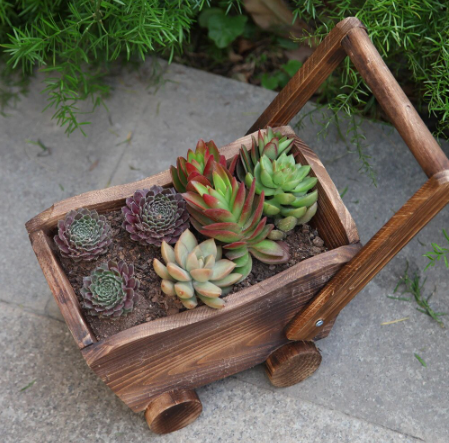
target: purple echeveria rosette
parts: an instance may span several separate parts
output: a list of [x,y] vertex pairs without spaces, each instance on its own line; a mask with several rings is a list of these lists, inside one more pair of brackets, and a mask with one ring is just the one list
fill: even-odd
[[75,261],[83,260],[88,261],[96,260],[99,256],[106,253],[108,248],[112,242],[111,233],[111,227],[104,216],[100,215],[94,210],[91,211],[85,208],[82,208],[68,212],[64,220],[59,221],[57,235],[54,236],[54,240],[60,251],[62,257],[72,259]]
[[126,206],[122,208],[124,216],[123,228],[130,233],[131,239],[142,244],[161,246],[162,241],[172,244],[176,243],[180,236],[189,226],[189,215],[186,209],[186,204],[181,194],[177,193],[174,188],[164,188],[156,185],[150,188],[136,191],[133,196],[126,199]]
[[135,302],[138,300],[138,295],[135,291],[139,288],[139,282],[134,276],[134,264],[127,264],[123,261],[110,261],[101,265],[92,271],[91,275],[83,279],[83,286],[80,291],[83,298],[82,307],[88,310],[88,314],[102,318],[116,319],[122,316],[125,316],[133,310]]

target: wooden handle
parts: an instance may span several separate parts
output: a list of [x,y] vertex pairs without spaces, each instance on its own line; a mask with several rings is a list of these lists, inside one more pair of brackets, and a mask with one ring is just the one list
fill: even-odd
[[[370,40],[365,30],[359,25],[348,30],[346,34],[339,42],[351,59],[424,171],[430,179],[420,189],[331,281],[300,314],[295,317],[286,329],[286,336],[292,340],[311,340],[318,335],[327,324],[334,319],[342,309],[449,201],[449,161],[393,76]],[[308,66],[308,74],[313,77],[315,66]],[[320,61],[315,61],[317,70],[322,71]],[[301,91],[301,85],[296,84],[296,90]],[[312,95],[309,90],[306,97]]]
[[342,46],[376,98],[428,177],[449,168],[449,161],[440,147],[430,132],[386,65],[364,29],[352,29],[342,41]]
[[248,131],[247,134],[251,133],[268,126],[283,126],[288,124],[291,120],[300,110],[318,88],[327,78],[346,56],[346,53],[341,45],[341,40],[347,35],[349,31],[364,26],[359,20],[353,17],[350,17],[337,24],[304,64],[301,69],[297,72],[266,109]]

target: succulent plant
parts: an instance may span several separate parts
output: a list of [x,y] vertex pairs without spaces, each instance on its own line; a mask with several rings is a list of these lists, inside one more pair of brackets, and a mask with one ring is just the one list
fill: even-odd
[[272,224],[266,224],[267,218],[262,216],[264,201],[264,193],[255,198],[255,179],[247,193],[244,184],[239,182],[223,167],[215,162],[213,170],[213,186],[206,186],[194,179],[189,183],[196,192],[190,191],[183,194],[188,206],[193,226],[202,234],[215,239],[224,243],[226,257],[234,261],[237,265],[236,272],[242,274],[242,279],[248,275],[252,267],[252,260],[250,254],[264,263],[274,264],[286,262],[289,258],[289,254],[285,247],[266,238],[273,228]]
[[308,176],[311,166],[296,163],[292,154],[288,155],[284,152],[274,161],[264,154],[255,166],[254,171],[254,177],[249,171],[244,181],[249,188],[255,183],[256,193],[266,196],[263,209],[265,215],[275,217],[275,224],[280,231],[270,232],[270,238],[279,239],[283,237],[285,232],[289,231],[299,224],[307,223],[315,215],[317,208],[318,190],[307,193],[317,184],[317,178]]
[[126,199],[126,206],[122,208],[124,216],[123,228],[131,234],[131,239],[140,243],[160,246],[163,241],[170,243],[175,243],[183,232],[189,227],[189,215],[186,209],[186,204],[181,194],[179,194],[172,188],[163,188],[154,184],[149,190],[145,189],[136,191],[133,196]]
[[191,309],[197,306],[197,297],[210,307],[217,309],[224,308],[225,302],[220,296],[230,290],[232,285],[242,278],[242,274],[232,272],[236,265],[231,260],[221,259],[221,248],[217,247],[213,239],[209,239],[199,244],[190,230],[185,230],[179,239],[174,248],[164,242],[162,243],[161,252],[166,265],[162,264],[158,259],[154,259],[153,264],[154,270],[162,279],[161,289],[166,295],[177,296],[186,308]]
[[77,261],[83,260],[88,261],[96,260],[100,255],[105,254],[109,246],[112,242],[111,233],[111,228],[104,216],[100,215],[94,210],[91,211],[85,208],[81,208],[69,212],[64,219],[58,222],[58,232],[54,237],[54,241],[58,247],[62,256]]
[[206,185],[210,185],[212,178],[213,163],[216,162],[226,168],[226,160],[224,156],[219,154],[219,150],[218,149],[213,141],[205,142],[204,140],[200,139],[197,144],[195,152],[190,149],[188,150],[187,159],[178,156],[177,163],[177,167],[171,166],[170,169],[173,185],[178,192],[186,192],[188,182],[194,179],[201,182]]
[[283,153],[287,153],[291,150],[293,139],[288,139],[287,136],[282,136],[281,132],[273,132],[272,128],[268,127],[267,131],[263,134],[259,129],[257,140],[252,135],[252,147],[248,150],[243,144],[239,152],[234,158],[229,169],[232,176],[235,174],[240,181],[244,183],[246,175],[248,172],[254,175],[254,167],[259,161],[262,155],[266,155],[270,159],[275,160]]
[[91,276],[83,278],[83,286],[80,291],[83,298],[82,306],[87,309],[90,315],[102,318],[108,318],[115,319],[122,316],[125,316],[133,310],[134,304],[138,298],[136,291],[139,286],[139,282],[134,276],[134,267],[132,264],[128,265],[123,261],[110,261],[101,265],[92,271]]

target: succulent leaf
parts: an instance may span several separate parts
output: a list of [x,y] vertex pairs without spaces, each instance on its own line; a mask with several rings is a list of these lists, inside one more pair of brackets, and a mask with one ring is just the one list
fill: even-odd
[[87,309],[89,315],[114,319],[125,316],[133,310],[134,305],[138,298],[136,291],[139,286],[139,282],[134,276],[134,266],[129,266],[124,262],[109,261],[101,265],[92,271],[91,275],[83,279],[83,286],[80,291],[83,299],[82,306]]
[[186,204],[180,193],[176,193],[175,189],[171,188],[165,188],[155,185],[150,190],[145,189],[136,191],[133,196],[126,200],[126,206],[121,209],[124,216],[123,228],[131,234],[131,239],[142,244],[161,246],[162,242],[175,243],[183,232],[189,227],[189,215],[186,209]]
[[75,261],[90,261],[98,259],[99,256],[105,254],[112,241],[111,228],[105,217],[101,215],[98,215],[97,211],[82,208],[68,212],[64,220],[59,220],[57,233],[54,237],[54,241],[58,247],[62,257],[71,259]]
[[221,295],[224,290],[230,289],[231,285],[241,279],[242,273],[231,273],[237,265],[228,259],[221,259],[221,248],[217,247],[213,239],[209,239],[199,244],[191,232],[186,229],[179,239],[174,249],[164,242],[162,243],[163,258],[166,263],[166,267],[156,259],[153,260],[153,266],[157,274],[163,279],[161,285],[162,291],[168,295],[177,295],[186,308],[191,309],[197,305],[197,296],[207,305],[218,309],[224,307],[224,300],[218,301],[212,301]]

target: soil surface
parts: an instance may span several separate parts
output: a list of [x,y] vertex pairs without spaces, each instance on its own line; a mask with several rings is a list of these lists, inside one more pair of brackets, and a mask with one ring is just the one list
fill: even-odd
[[[154,271],[152,265],[153,258],[157,258],[163,262],[159,247],[143,246],[131,240],[128,233],[121,227],[122,219],[122,214],[119,210],[104,214],[111,225],[113,234],[113,241],[107,253],[96,261],[90,262],[77,262],[60,257],[61,264],[81,303],[80,291],[84,277],[89,275],[100,264],[109,260],[124,260],[135,265],[135,276],[140,280],[139,298],[132,312],[127,316],[115,320],[103,319],[85,314],[86,319],[98,340],[108,337],[137,325],[159,318],[177,314],[185,309],[176,297],[166,296],[160,289],[161,280]],[[312,256],[317,255],[327,250],[317,231],[307,225],[295,228],[284,241],[290,248],[291,258],[289,262],[281,265],[267,265],[253,258],[253,268],[248,278],[233,287],[233,293],[271,277]]]

